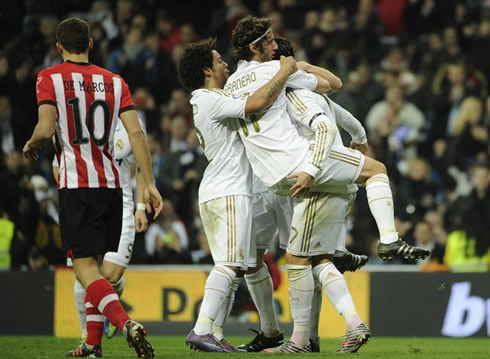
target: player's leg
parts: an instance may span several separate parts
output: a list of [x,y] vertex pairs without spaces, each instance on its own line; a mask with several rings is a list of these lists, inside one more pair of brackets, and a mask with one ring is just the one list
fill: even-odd
[[261,330],[257,332],[255,337],[249,342],[238,346],[239,349],[251,352],[258,352],[268,348],[276,347],[282,344],[284,340],[284,336],[279,327],[276,313],[274,303],[273,293],[274,289],[272,279],[266,264],[264,262],[264,257],[265,251],[269,249],[273,241],[278,236],[285,249],[288,240],[293,210],[293,202],[291,198],[276,195],[269,192],[263,192],[259,193],[255,193],[252,201],[253,211],[252,241],[257,245],[257,266],[249,268],[245,277],[252,298],[259,314],[261,326]]
[[313,274],[321,284],[327,296],[337,311],[343,318],[346,324],[347,332],[341,347],[336,352],[356,352],[364,344],[368,341],[371,335],[370,331],[360,318],[356,310],[346,282],[342,275],[337,269],[330,259],[323,258],[319,262],[319,264],[315,265],[313,269]]
[[234,347],[224,338],[224,327],[233,306],[236,292],[242,282],[245,271],[240,270],[237,275],[233,281],[230,285],[230,289],[229,293],[218,314],[212,325],[212,332],[213,336],[217,339],[223,348],[228,352],[234,352],[239,351]]
[[413,259],[423,259],[431,253],[424,249],[417,247],[408,244],[399,237],[395,226],[393,197],[387,174],[386,167],[380,162],[366,156],[360,175],[356,182],[362,184],[366,185],[367,196],[369,207],[378,227],[380,234],[380,243],[378,247],[378,254],[382,260],[390,260],[395,256]]
[[[133,249],[136,230],[135,229],[135,223],[133,211],[132,201],[130,205],[123,204],[123,216],[121,234],[117,252],[109,252],[105,254],[103,263],[100,269],[101,273],[111,284],[119,297],[121,298],[125,285],[123,274],[131,259]],[[117,331],[117,327],[107,320],[106,319],[105,324],[104,332],[107,338],[112,338]]]
[[222,308],[227,302],[232,287],[239,272],[247,269],[248,263],[248,256],[250,243],[251,219],[249,215],[251,209],[250,198],[246,196],[226,196],[201,204],[200,209],[201,217],[215,265],[207,279],[205,287],[205,292],[196,324],[185,340],[187,345],[193,349],[211,352],[228,352],[212,334],[212,326]]
[[75,304],[80,321],[82,342],[86,340],[87,334],[87,323],[85,303],[85,299],[86,293],[85,289],[81,283],[75,278],[74,289],[74,294]]
[[[108,319],[126,334],[128,342],[134,347],[138,354],[142,354],[149,358],[153,357],[154,350],[145,338],[146,332],[142,325],[131,320],[123,308],[115,291],[110,284],[102,275],[99,268],[102,262],[102,257],[108,250],[116,251],[118,246],[121,232],[122,212],[122,195],[120,190],[100,189],[80,190],[68,192],[60,191],[60,200],[62,208],[68,209],[64,216],[60,214],[60,223],[63,223],[62,238],[67,239],[67,247],[72,249],[74,258],[73,262],[76,277],[86,289],[87,327],[88,335],[85,343],[88,348],[100,346],[103,333],[104,315]],[[70,213],[70,218],[66,219],[66,213]]]
[[313,193],[294,201],[294,209],[289,240],[287,244],[286,255],[286,265],[288,273],[289,283],[289,297],[292,317],[294,325],[293,332],[290,340],[283,344],[282,346],[270,351],[277,352],[311,352],[311,347],[309,341],[309,333],[311,306],[314,293],[314,281],[311,267],[312,248],[316,246],[316,239],[313,237],[318,200],[323,194]]
[[314,275],[314,291],[311,308],[310,317],[309,340],[312,352],[320,352],[319,324],[321,311],[322,301],[322,285]]
[[358,151],[341,146],[333,145],[328,160],[314,181],[312,191],[324,191],[329,192],[332,185],[341,184],[365,184],[370,210],[377,224],[380,235],[380,244],[378,252],[383,260],[390,259],[394,256],[416,259],[422,259],[430,254],[427,250],[409,245],[399,237],[395,225],[393,199],[386,168],[382,163],[364,155]]

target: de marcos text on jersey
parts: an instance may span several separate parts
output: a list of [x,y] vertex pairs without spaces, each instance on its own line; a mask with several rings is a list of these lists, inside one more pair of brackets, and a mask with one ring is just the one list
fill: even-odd
[[76,89],[80,91],[91,92],[107,92],[114,93],[114,83],[97,82],[87,81],[83,81],[63,80],[64,91],[68,91],[71,90],[75,91]]

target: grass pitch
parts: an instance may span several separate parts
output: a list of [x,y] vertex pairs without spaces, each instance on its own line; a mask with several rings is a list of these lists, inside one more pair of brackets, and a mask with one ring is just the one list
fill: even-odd
[[[407,358],[426,359],[477,359],[490,358],[490,339],[411,338],[383,338],[373,337],[368,344],[363,346],[355,356],[360,359],[381,358],[390,358],[402,359]],[[33,359],[64,358],[67,351],[76,347],[80,343],[74,339],[61,339],[52,337],[32,336],[0,336],[0,358],[7,359]],[[156,358],[191,358],[195,359],[223,357],[223,354],[206,353],[194,352],[187,348],[183,336],[150,336],[149,340],[156,349]],[[128,358],[136,359],[136,353],[128,347],[124,339],[120,334],[110,340],[104,339],[103,344],[103,352],[104,358]],[[327,357],[338,358],[342,354],[335,354],[335,350],[339,345],[339,340],[321,340],[321,353],[306,354],[309,358]],[[272,354],[258,353],[234,353],[230,355],[237,359],[246,358],[261,358],[270,357]],[[250,340],[250,337],[228,337],[229,341],[235,346]],[[289,358],[298,357],[298,354],[287,355],[281,354],[280,358]]]

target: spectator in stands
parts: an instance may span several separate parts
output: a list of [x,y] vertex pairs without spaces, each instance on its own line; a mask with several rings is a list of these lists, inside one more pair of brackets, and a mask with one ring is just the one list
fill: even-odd
[[4,209],[0,207],[0,271],[5,270],[19,270],[23,264],[27,264],[26,249],[26,243],[22,234],[14,222],[10,220],[8,213]]
[[418,264],[437,264],[443,262],[445,247],[439,243],[433,233],[430,225],[422,221],[423,222],[418,222],[415,226],[413,234],[414,240],[414,244],[419,247],[429,250],[431,253],[431,255],[425,259],[419,262]]
[[182,220],[177,217],[175,213],[173,203],[168,200],[164,200],[163,210],[157,220],[150,225],[145,235],[145,249],[151,263],[158,264],[190,264],[191,260],[187,251],[189,241],[186,228]]
[[490,270],[490,238],[488,234],[490,231],[490,170],[488,162],[479,162],[470,168],[470,173],[474,189],[470,195],[459,199],[453,204],[448,212],[449,221],[453,224],[453,230],[448,234],[444,261],[454,272],[485,272]]

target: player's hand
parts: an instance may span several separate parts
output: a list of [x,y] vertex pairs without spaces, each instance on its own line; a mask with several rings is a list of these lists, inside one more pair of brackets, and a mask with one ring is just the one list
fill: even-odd
[[28,140],[25,145],[23,149],[23,153],[26,158],[30,160],[37,160],[39,157],[39,148],[32,148]]
[[364,155],[368,152],[369,148],[369,147],[367,142],[363,144],[358,144],[354,142],[351,142],[350,147],[352,149],[358,150],[360,152]]
[[144,210],[141,210],[137,209],[134,216],[135,216],[135,224],[136,232],[140,233],[146,231],[148,227],[148,221],[147,216]]
[[147,211],[149,213],[151,213],[152,209],[155,211],[154,217],[152,218],[156,219],[162,210],[163,208],[163,200],[155,185],[151,183],[151,185],[146,186],[144,191],[144,195]]
[[296,173],[287,176],[286,179],[297,179],[294,185],[289,188],[292,193],[292,197],[295,198],[306,195],[312,187],[313,177],[307,173],[303,171]]
[[295,59],[291,56],[285,57],[286,56],[281,56],[280,59],[280,64],[281,68],[285,68],[288,71],[289,75],[290,75],[296,72],[297,70],[296,63]]
[[296,65],[298,69],[303,71],[308,72],[308,71],[310,64],[306,63],[308,62],[302,61],[298,61],[296,64]]

